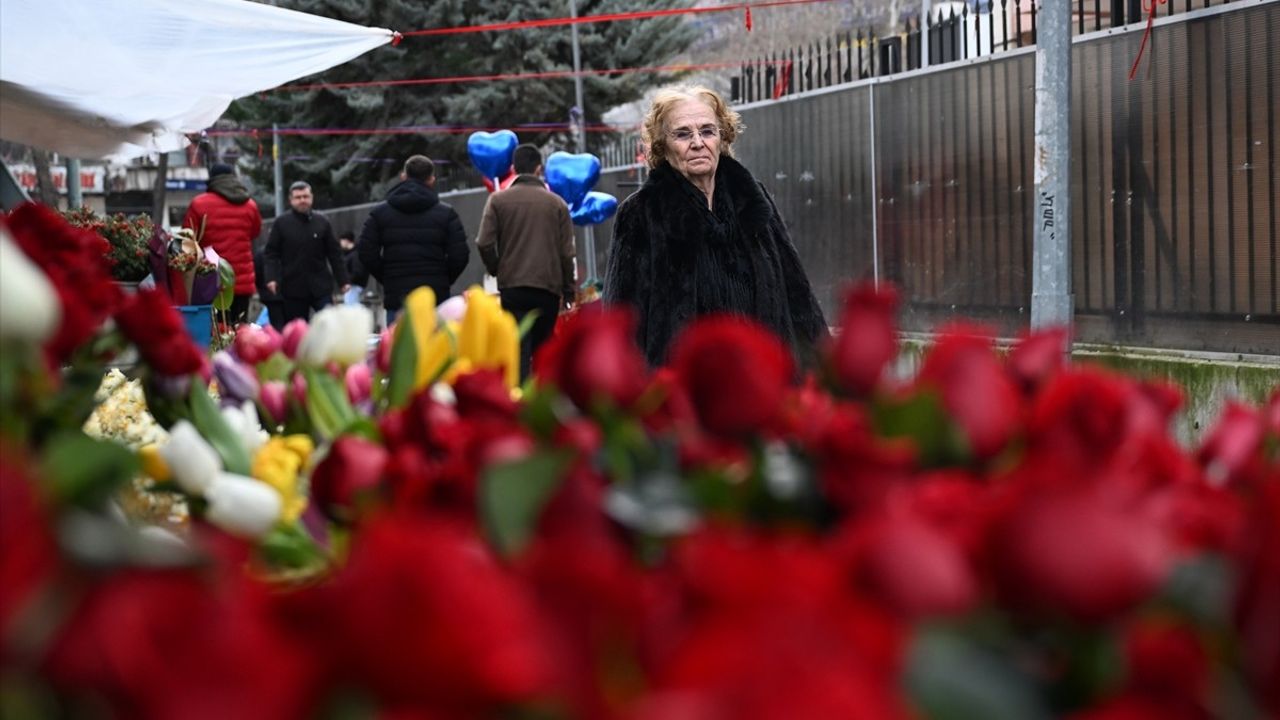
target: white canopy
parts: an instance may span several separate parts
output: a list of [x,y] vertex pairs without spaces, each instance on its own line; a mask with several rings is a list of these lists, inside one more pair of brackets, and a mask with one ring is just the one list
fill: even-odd
[[232,101],[338,65],[392,40],[393,31],[361,26],[244,0],[0,0],[0,138],[56,151],[70,157],[123,159],[149,153],[179,149],[188,144],[184,134],[204,130],[220,117]]

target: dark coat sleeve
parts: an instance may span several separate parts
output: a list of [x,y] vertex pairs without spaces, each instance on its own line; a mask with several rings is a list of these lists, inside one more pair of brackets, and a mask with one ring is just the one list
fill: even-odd
[[470,252],[464,227],[456,210],[450,209],[447,223],[446,238],[447,266],[449,283],[453,284],[464,271],[469,261]]
[[650,259],[648,236],[643,208],[637,199],[639,195],[634,195],[621,205],[616,213],[612,239],[609,250],[604,281],[603,300],[609,304],[630,306],[634,311],[637,324],[637,337],[640,347],[644,348],[647,335],[647,320],[645,314],[649,304],[648,292],[649,286],[643,279],[650,277]]
[[265,282],[280,282],[282,273],[281,263],[282,259],[282,230],[279,218],[273,223],[263,253],[264,257],[263,267]]
[[348,285],[349,280],[340,244],[332,230],[332,226],[326,223],[325,231],[323,239],[328,262],[334,278],[338,286]]
[[382,266],[382,241],[378,223],[376,217],[371,213],[365,220],[357,242],[357,252],[358,260],[366,271],[381,283],[383,279]]

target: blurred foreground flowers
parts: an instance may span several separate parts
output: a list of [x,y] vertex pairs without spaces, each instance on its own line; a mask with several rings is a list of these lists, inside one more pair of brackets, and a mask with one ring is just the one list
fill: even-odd
[[[766,331],[733,317],[697,320],[675,343],[669,367],[650,371],[632,343],[632,319],[623,311],[590,306],[560,324],[526,387],[515,388],[518,327],[491,297],[470,289],[464,315],[439,318],[430,290],[411,295],[400,323],[374,343],[362,309],[330,308],[282,332],[244,325],[229,348],[206,360],[173,325],[168,304],[114,294],[97,248],[48,212],[30,205],[8,217],[0,289],[15,281],[50,307],[0,316],[0,649],[3,714],[151,717],[716,718],[1264,718],[1280,709],[1280,389],[1263,408],[1232,404],[1198,449],[1181,449],[1167,431],[1180,391],[1061,361],[1062,333],[1031,335],[1002,357],[979,329],[956,327],[940,335],[915,379],[896,381],[886,371],[896,354],[894,293],[864,286],[851,291],[823,366],[799,381],[790,354]],[[120,508],[120,490],[138,481],[142,492],[180,499],[190,519],[153,525]],[[111,394],[96,399],[106,360],[131,342],[144,360],[131,381],[110,374]]]

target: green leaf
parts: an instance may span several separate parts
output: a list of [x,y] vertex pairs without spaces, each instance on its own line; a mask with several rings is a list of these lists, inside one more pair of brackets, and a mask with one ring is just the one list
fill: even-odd
[[315,569],[323,566],[328,562],[325,553],[298,522],[291,525],[278,525],[262,539],[258,546],[259,555],[272,569],[288,569],[292,570]]
[[65,431],[52,437],[43,450],[43,473],[50,483],[54,496],[61,501],[87,506],[95,506],[108,498],[119,486],[141,473],[141,463],[134,453],[114,442],[93,439],[79,431]]
[[408,308],[406,308],[402,320],[397,322],[391,357],[391,363],[386,397],[390,408],[401,408],[407,401],[413,389],[417,366],[417,345]]
[[371,419],[367,417],[358,415],[354,420],[347,425],[340,431],[339,435],[355,435],[369,440],[375,442],[381,442],[382,438],[381,434],[375,422]]
[[344,429],[359,417],[348,401],[345,388],[336,378],[326,372],[306,368],[302,371],[307,382],[307,411],[314,427],[324,439],[333,439]]
[[936,393],[927,390],[918,392],[903,399],[879,399],[871,405],[873,421],[880,435],[890,438],[904,438],[912,440],[916,446],[921,464],[926,467],[931,467],[967,461],[968,453],[962,438],[944,410],[940,399]]
[[992,720],[1048,720],[1051,716],[1035,688],[1034,682],[999,655],[978,645],[967,637],[953,630],[941,628],[923,628],[916,634],[910,653],[905,678],[906,690],[923,716],[935,720],[968,720],[972,718]]
[[225,471],[249,477],[251,467],[249,455],[241,440],[226,422],[209,394],[205,385],[197,378],[193,376],[189,396],[192,423],[204,438],[212,446],[222,459]]
[[218,293],[215,297],[212,304],[215,309],[222,311],[227,311],[234,299],[234,295],[236,275],[234,269],[226,259],[219,257],[218,271],[220,284]]
[[518,339],[523,340],[526,334],[530,329],[540,314],[540,311],[535,309],[525,314],[518,324]]
[[256,368],[260,381],[287,381],[295,365],[283,352],[275,352],[268,359],[258,364]]
[[496,465],[485,469],[480,486],[480,510],[488,538],[497,551],[509,558],[522,550],[532,535],[537,519],[546,503],[560,483],[572,457],[567,450],[539,452],[520,460]]

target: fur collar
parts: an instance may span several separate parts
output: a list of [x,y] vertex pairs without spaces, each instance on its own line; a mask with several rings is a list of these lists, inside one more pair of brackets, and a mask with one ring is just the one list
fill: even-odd
[[[742,164],[727,155],[722,155],[719,160],[716,175],[716,197],[721,196],[721,189],[727,190],[723,195],[732,199],[740,225],[744,228],[764,228],[774,217],[773,207],[762,187]],[[644,187],[649,189],[663,201],[662,205],[668,208],[677,206],[676,197],[691,191],[702,197],[702,192],[669,164],[665,162],[650,172]]]

